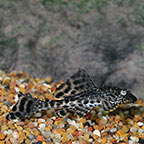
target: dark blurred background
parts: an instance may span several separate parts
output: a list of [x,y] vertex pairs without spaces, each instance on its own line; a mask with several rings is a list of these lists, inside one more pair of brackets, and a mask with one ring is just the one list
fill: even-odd
[[144,99],[144,0],[0,0],[0,69],[7,72],[22,70],[23,72],[27,72],[36,77],[42,77],[51,76],[54,81],[64,80],[77,70],[78,66],[84,68],[92,77],[97,86],[106,85],[114,85],[131,89],[133,93],[139,97]]

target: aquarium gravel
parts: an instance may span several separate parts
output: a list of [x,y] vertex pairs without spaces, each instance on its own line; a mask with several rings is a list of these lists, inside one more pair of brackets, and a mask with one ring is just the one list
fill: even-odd
[[54,100],[53,94],[56,88],[62,81],[58,83],[54,83],[50,77],[47,77],[43,79],[30,76],[30,74],[21,72],[11,72],[7,74],[0,70],[0,144],[30,144],[28,143],[35,144],[72,144],[119,144],[117,143],[126,144],[144,144],[144,100],[139,100],[134,104],[122,105],[116,110],[112,112],[106,112],[101,109],[97,107],[89,112],[85,117],[79,118],[76,116],[72,117],[71,115],[65,118],[56,117],[54,110],[43,111],[31,116],[30,118],[27,118],[23,121],[13,120],[9,120],[9,121],[5,118],[6,114],[10,111],[10,107],[17,101],[17,95],[20,91],[23,93],[31,93],[32,96],[42,100],[49,99]]

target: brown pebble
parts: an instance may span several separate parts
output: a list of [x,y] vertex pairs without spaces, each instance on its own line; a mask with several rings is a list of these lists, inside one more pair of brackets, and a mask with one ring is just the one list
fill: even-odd
[[35,126],[33,122],[29,122],[27,126],[27,127],[32,128],[36,127]]

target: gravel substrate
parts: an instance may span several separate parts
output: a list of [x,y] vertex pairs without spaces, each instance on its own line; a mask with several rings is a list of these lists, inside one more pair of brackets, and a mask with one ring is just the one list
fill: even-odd
[[58,84],[52,83],[50,76],[44,79],[36,78],[31,77],[29,74],[21,72],[16,73],[12,72],[8,74],[0,70],[0,144],[22,144],[20,143],[27,144],[31,143],[34,144],[49,144],[53,143],[57,144],[61,143],[74,144],[90,144],[88,143],[97,144],[115,144],[119,143],[124,144],[144,144],[144,100],[137,100],[136,104],[123,105],[113,112],[109,113],[104,112],[101,108],[96,108],[94,109],[84,117],[80,119],[77,116],[73,117],[70,116],[66,118],[56,118],[53,110],[47,111],[33,115],[30,119],[26,118],[25,121],[10,120],[6,120],[5,116],[10,110],[11,105],[17,101],[17,93],[20,91],[24,93],[30,92],[33,96],[43,100],[47,98],[54,100],[53,93],[55,89]]

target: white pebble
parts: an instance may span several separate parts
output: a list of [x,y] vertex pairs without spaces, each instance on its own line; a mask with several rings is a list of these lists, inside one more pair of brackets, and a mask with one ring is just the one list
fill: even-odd
[[60,139],[61,139],[61,135],[60,134],[56,134],[55,137],[55,138]]
[[6,131],[6,129],[3,133],[7,135],[9,135],[13,133],[13,131],[11,130]]
[[92,132],[90,131],[87,133],[90,135],[92,135]]
[[115,139],[119,139],[119,137],[118,136],[114,136]]
[[53,133],[49,136],[52,138],[54,138],[54,134]]
[[73,140],[74,138],[70,133],[68,136],[69,139]]
[[78,122],[75,126],[77,130],[78,129],[80,124]]
[[143,122],[139,122],[136,124],[140,127],[142,127],[144,124]]
[[112,133],[117,131],[117,129],[115,128],[111,129],[110,130],[111,134]]
[[7,134],[7,131],[6,130],[2,133]]
[[13,134],[12,134],[15,139],[18,139],[19,137],[19,135],[17,131],[14,131]]
[[77,123],[73,120],[68,119],[67,121],[69,124],[75,126],[78,130],[79,126],[79,123]]
[[18,99],[18,95],[15,95],[15,97],[14,101],[17,102],[19,98]]
[[134,144],[134,141],[133,140],[129,140],[128,143],[129,144]]
[[43,86],[48,87],[49,87],[49,85],[45,83],[43,83]]
[[45,124],[40,124],[38,129],[43,132],[45,128]]
[[118,125],[121,126],[124,124],[121,122],[120,121]]
[[104,133],[105,131],[106,130],[102,130],[101,133]]
[[106,116],[102,116],[102,119],[107,120],[107,117]]
[[135,132],[137,131],[137,128],[133,126],[133,127],[130,128],[130,132],[134,133]]
[[8,130],[7,133],[9,135],[13,133],[13,131],[12,130]]
[[36,128],[38,124],[37,122],[33,122],[33,123],[35,126]]
[[91,126],[91,120],[87,120],[87,121]]
[[144,133],[144,129],[138,129],[139,134],[140,133]]
[[91,138],[87,141],[91,143],[93,142],[93,139]]
[[45,127],[45,124],[40,124],[39,127],[41,128]]
[[18,87],[16,87],[14,88],[17,93],[20,91]]
[[101,136],[100,131],[96,129],[96,130],[93,131],[93,134],[96,135],[100,137]]
[[4,80],[2,79],[4,78],[0,77],[0,81]]
[[40,118],[39,120],[38,118],[38,122],[45,122],[45,119]]
[[53,143],[55,144],[59,144],[60,142],[60,140],[56,138],[53,138]]
[[41,117],[43,115],[41,113],[37,113],[36,112],[35,117]]
[[49,130],[48,131],[43,133],[44,137],[48,137],[46,138],[50,137],[51,133]]

